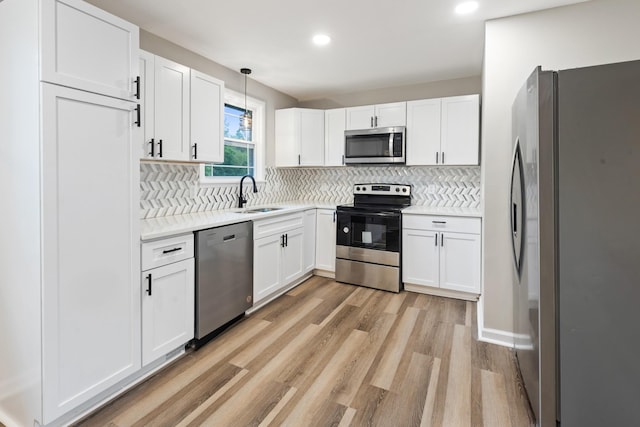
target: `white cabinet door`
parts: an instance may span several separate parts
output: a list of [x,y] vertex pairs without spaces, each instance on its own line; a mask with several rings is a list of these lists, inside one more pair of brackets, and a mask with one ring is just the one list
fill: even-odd
[[189,90],[190,72],[189,68],[156,55],[155,60],[155,103],[154,107],[155,119],[156,157],[171,160],[189,160]]
[[270,294],[274,292],[280,287],[282,272],[282,259],[283,245],[282,235],[277,234],[272,236],[262,238],[254,241],[254,288],[253,292],[254,296],[254,304],[260,301]]
[[141,50],[139,60],[140,82],[140,100],[142,111],[142,123],[141,127],[142,139],[140,146],[141,151],[140,158],[151,158],[155,157],[156,149],[154,134],[155,130],[154,117],[154,86],[155,64],[155,55]]
[[316,269],[335,272],[336,228],[336,224],[335,209],[317,209],[316,220]]
[[434,165],[439,164],[440,155],[441,125],[441,98],[413,101],[407,102],[406,154],[406,165]]
[[287,232],[285,234],[285,246],[283,251],[282,268],[282,276],[281,285],[284,286],[299,278],[303,275],[304,253],[304,226]]
[[375,106],[374,127],[406,126],[406,102],[394,103],[380,104]]
[[423,230],[405,229],[403,231],[402,254],[403,258],[402,265],[403,282],[434,287],[439,287],[440,254],[439,239],[439,233],[429,230]]
[[480,235],[461,233],[441,233],[443,237],[440,259],[440,288],[479,294],[480,292],[480,278],[481,274],[480,259],[481,250],[480,239]]
[[224,104],[224,82],[197,71],[191,69],[190,80],[190,115],[191,119],[190,126],[190,146],[189,159],[210,162],[223,162],[224,158],[223,120]]
[[306,273],[311,271],[315,268],[316,222],[316,209],[311,209],[304,212],[304,257],[303,272]]
[[276,166],[281,167],[285,167],[298,166],[300,161],[299,143],[300,123],[297,118],[298,114],[295,108],[276,110],[275,115],[275,133],[276,155]]
[[374,127],[375,106],[371,105],[366,106],[352,107],[346,108],[346,129],[349,130],[368,129]]
[[135,100],[136,96],[135,80],[138,75],[138,61],[139,31],[138,27],[85,2],[78,0],[49,0],[40,2],[42,14],[41,19],[41,80],[123,99]]
[[43,423],[47,424],[140,369],[140,296],[139,185],[138,149],[133,146],[133,103],[91,93],[42,83],[42,241],[43,282],[42,319],[42,351]]
[[324,162],[324,110],[291,108],[276,111],[275,122],[276,156],[276,166],[280,167],[301,166],[322,166]]
[[479,95],[464,96],[444,98],[442,100],[441,133],[442,131],[441,142],[442,162],[446,165],[475,165],[479,164],[479,122],[480,118],[479,105]]
[[342,108],[325,110],[325,166],[344,166],[344,159],[345,139],[344,132],[346,128],[346,110]]
[[300,131],[299,143],[300,149],[300,166],[320,166],[324,165],[324,111],[312,109],[298,109],[300,123],[299,127]]
[[145,365],[165,355],[171,351],[185,344],[194,337],[194,258],[185,260],[143,272],[141,280],[142,288],[142,363]]

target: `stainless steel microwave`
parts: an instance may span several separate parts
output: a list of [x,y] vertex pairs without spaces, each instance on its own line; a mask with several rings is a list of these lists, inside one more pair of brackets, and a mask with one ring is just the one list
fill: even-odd
[[345,131],[345,164],[361,164],[374,163],[383,164],[387,163],[394,164],[405,164],[405,144],[406,128],[402,126],[391,127],[359,130],[349,130]]

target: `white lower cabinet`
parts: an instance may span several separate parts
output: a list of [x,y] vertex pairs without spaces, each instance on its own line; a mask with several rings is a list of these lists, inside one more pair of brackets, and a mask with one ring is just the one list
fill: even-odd
[[304,275],[304,240],[305,230],[303,212],[291,214],[278,216],[254,222],[254,305],[273,295],[297,279]]
[[316,250],[316,269],[331,272],[335,272],[335,258],[336,236],[336,209],[317,209],[316,216],[316,240],[315,244]]
[[194,255],[193,234],[188,234],[142,244],[142,270],[141,284],[142,314],[142,364],[146,365],[182,346],[194,337],[194,294],[195,290],[194,277]]
[[456,296],[456,292],[476,295],[480,293],[481,261],[481,220],[477,218],[447,217],[404,214],[403,219],[403,274],[403,281],[407,290],[439,293],[435,291],[453,291],[447,296]]
[[304,262],[303,267],[304,273],[312,272],[315,267],[316,261],[316,209],[310,209],[305,211],[304,212]]

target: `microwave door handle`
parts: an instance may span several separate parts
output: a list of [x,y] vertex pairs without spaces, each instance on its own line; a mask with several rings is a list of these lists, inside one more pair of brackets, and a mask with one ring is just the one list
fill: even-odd
[[393,145],[394,139],[394,134],[395,133],[391,132],[389,134],[389,157],[393,157],[394,155]]

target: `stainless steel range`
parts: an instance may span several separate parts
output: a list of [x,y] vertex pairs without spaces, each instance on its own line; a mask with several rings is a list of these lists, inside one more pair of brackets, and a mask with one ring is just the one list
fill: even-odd
[[354,204],[337,206],[336,255],[336,281],[396,292],[400,292],[402,283],[400,270],[401,260],[401,210],[411,204],[411,186],[392,184],[355,184],[354,189]]

